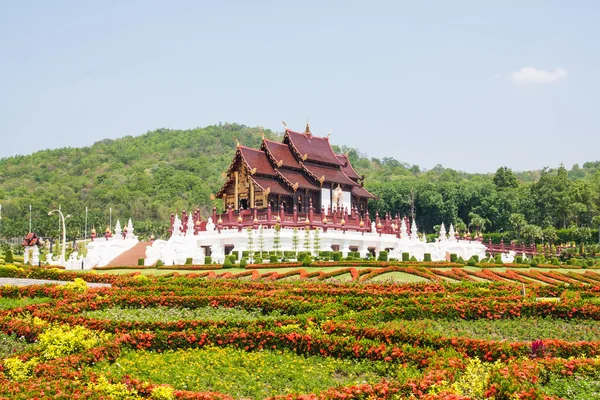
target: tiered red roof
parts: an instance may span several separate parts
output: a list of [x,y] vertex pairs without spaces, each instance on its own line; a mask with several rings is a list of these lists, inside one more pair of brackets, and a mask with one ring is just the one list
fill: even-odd
[[354,186],[352,189],[352,194],[353,194],[359,197],[364,197],[372,199],[375,199],[376,197],[366,190],[364,187],[360,186]]
[[320,190],[320,187],[310,181],[306,176],[299,172],[295,172],[287,170],[277,170],[278,174],[292,186],[297,184],[297,188],[303,189],[314,190]]
[[301,163],[303,169],[307,172],[317,180],[325,182],[329,182],[354,186],[358,184],[353,181],[339,168],[333,168],[310,164]]
[[345,155],[341,154],[337,154],[336,156],[341,163],[342,165],[342,171],[350,178],[354,180],[362,179],[361,178],[361,177],[353,168],[349,161],[348,157]]
[[[260,150],[253,149],[238,145],[235,159],[228,172],[241,162],[250,170],[251,178],[260,190],[264,191],[269,188],[272,194],[290,195],[298,189],[317,191],[326,183],[336,185],[342,185],[356,196],[360,198],[376,198],[358,183],[362,178],[353,168],[346,155],[335,154],[327,138],[313,136],[307,123],[306,132],[300,133],[292,131],[286,128],[283,143],[279,143],[263,138]],[[227,181],[219,192],[218,196],[224,194],[228,186],[234,182],[230,175]]]
[[287,189],[277,180],[270,179],[258,177],[252,177],[253,182],[258,185],[260,189],[265,190],[270,187],[270,192],[274,194],[291,195],[291,191]]
[[239,150],[244,160],[247,164],[250,170],[256,169],[254,173],[257,173],[271,176],[276,177],[277,175],[267,156],[264,151],[249,148],[244,146],[240,146]]
[[292,154],[288,145],[264,139],[261,148],[271,155],[272,159],[274,163],[279,164],[284,167],[299,169],[301,168],[299,164]]
[[289,142],[292,148],[296,150],[299,158],[306,157],[307,160],[331,164],[338,166],[342,164],[333,151],[329,142],[328,138],[315,137],[310,132],[308,125],[305,133],[300,133],[289,130],[286,130],[284,141]]

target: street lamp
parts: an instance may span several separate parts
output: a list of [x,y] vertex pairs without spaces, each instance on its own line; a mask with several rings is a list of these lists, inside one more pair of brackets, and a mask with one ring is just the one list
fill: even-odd
[[64,216],[62,212],[59,210],[53,210],[48,213],[49,217],[50,216],[54,213],[58,213],[62,221],[63,244],[62,248],[61,257],[59,261],[61,265],[65,266],[65,254],[66,236],[65,219],[71,217],[70,215]]

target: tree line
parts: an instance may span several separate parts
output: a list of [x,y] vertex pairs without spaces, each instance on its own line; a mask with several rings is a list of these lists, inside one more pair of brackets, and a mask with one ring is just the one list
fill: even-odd
[[[47,216],[49,210],[59,208],[72,217],[67,221],[67,235],[71,238],[84,238],[85,208],[88,208],[88,235],[93,225],[100,237],[108,226],[111,208],[113,225],[119,218],[123,227],[131,217],[137,232],[143,237],[166,235],[171,211],[199,208],[205,219],[213,206],[222,207],[221,203],[210,198],[221,186],[234,153],[236,140],[249,147],[259,147],[262,136],[258,128],[237,124],[222,123],[217,125],[187,130],[158,129],[136,137],[129,136],[115,140],[106,139],[88,147],[45,150],[29,155],[0,159],[0,203],[3,209],[0,224],[0,238],[21,237],[29,231],[29,205],[32,205],[33,231],[44,237],[59,237],[60,229],[57,216]],[[370,203],[370,213],[411,215],[411,190],[414,190],[414,209],[421,232],[432,233],[438,229],[440,223],[453,224],[460,230],[498,232],[509,240],[558,240],[558,232],[569,230],[591,242],[600,221],[600,162],[590,162],[567,170],[564,166],[516,173],[503,166],[493,174],[471,174],[437,166],[429,171],[403,163],[393,158],[369,158],[355,149],[344,146],[334,146],[335,151],[347,153],[357,172],[365,175],[366,188],[379,197]],[[281,140],[281,134],[265,129],[264,135],[273,140]]]

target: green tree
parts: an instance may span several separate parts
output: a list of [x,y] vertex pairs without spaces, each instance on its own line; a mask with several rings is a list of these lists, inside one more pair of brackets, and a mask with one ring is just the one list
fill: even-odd
[[474,228],[475,230],[483,232],[485,229],[485,225],[486,227],[487,220],[479,215],[472,212],[470,212],[469,215],[469,227]]
[[506,167],[499,167],[494,176],[493,181],[497,188],[501,190],[508,189],[513,189],[518,187],[518,183],[517,179],[512,170]]
[[509,221],[511,226],[515,231],[517,233],[517,237],[520,241],[521,240],[521,236],[524,226],[525,228],[528,224],[526,220],[524,215],[520,213],[514,213],[510,215]]

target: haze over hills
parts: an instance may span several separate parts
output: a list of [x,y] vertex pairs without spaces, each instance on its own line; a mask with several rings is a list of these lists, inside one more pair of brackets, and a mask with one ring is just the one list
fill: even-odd
[[[20,236],[28,231],[29,207],[31,203],[33,230],[42,235],[58,236],[57,217],[47,217],[48,211],[59,206],[73,217],[68,224],[69,236],[83,237],[85,208],[89,209],[89,225],[102,232],[108,223],[111,207],[113,220],[133,218],[137,231],[143,235],[151,233],[164,234],[171,211],[200,207],[205,217],[214,204],[220,207],[221,201],[212,201],[211,197],[221,186],[235,150],[236,138],[246,146],[259,148],[262,137],[258,128],[229,123],[188,130],[159,129],[136,137],[100,141],[89,147],[46,150],[25,156],[16,156],[0,160],[0,201],[3,216],[0,237]],[[473,219],[483,218],[487,230],[511,230],[511,214],[522,214],[527,222],[542,227],[553,226],[557,228],[573,225],[582,226],[591,225],[600,208],[600,162],[590,162],[567,170],[562,167],[514,173],[507,169],[495,174],[471,174],[437,166],[425,172],[415,165],[408,165],[391,157],[381,159],[369,158],[356,149],[346,148],[332,136],[335,151],[347,153],[357,172],[366,176],[365,186],[380,198],[372,203],[371,212],[410,214],[410,191],[414,188],[416,216],[421,229],[429,232],[439,223],[469,224]],[[281,134],[265,129],[265,137],[281,140]]]

